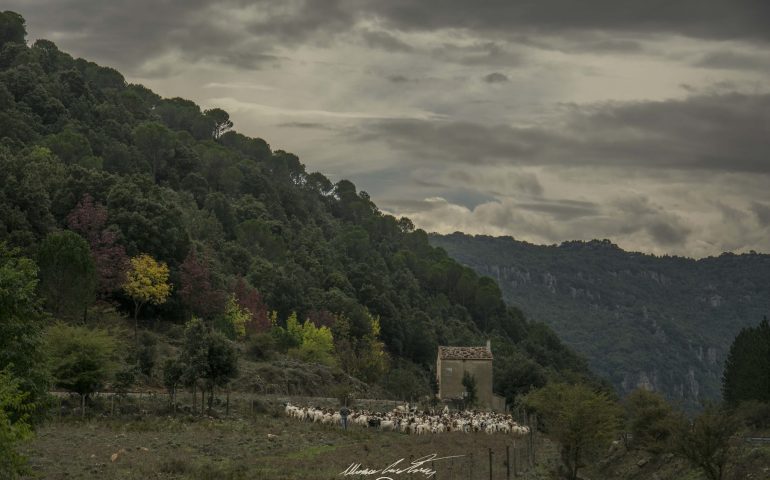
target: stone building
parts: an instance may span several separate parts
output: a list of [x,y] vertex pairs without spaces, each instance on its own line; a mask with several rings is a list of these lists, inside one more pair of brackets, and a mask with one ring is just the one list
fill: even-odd
[[493,393],[493,357],[490,343],[488,340],[486,346],[482,347],[438,346],[437,367],[438,399],[444,401],[465,397],[465,387],[461,384],[465,372],[472,374],[476,381],[478,402],[478,408],[505,411],[505,402],[504,398]]

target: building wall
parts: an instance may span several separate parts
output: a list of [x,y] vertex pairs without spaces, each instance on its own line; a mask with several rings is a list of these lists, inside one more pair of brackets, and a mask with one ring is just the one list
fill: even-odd
[[465,391],[462,381],[463,376],[466,371],[475,377],[477,386],[478,406],[485,408],[493,408],[497,406],[493,400],[492,385],[493,377],[491,360],[462,360],[440,359],[437,360],[437,367],[439,386],[439,398],[444,399],[457,398],[462,396]]

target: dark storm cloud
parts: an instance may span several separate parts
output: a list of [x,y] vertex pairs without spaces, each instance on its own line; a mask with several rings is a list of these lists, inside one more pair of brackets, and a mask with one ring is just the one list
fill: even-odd
[[179,52],[183,61],[189,62],[204,59],[250,69],[263,62],[274,61],[273,48],[277,46],[292,46],[312,41],[316,43],[326,41],[341,31],[346,31],[354,20],[354,12],[343,0],[317,0],[300,3],[263,1],[225,0],[215,3],[205,0],[134,0],[130,2],[106,2],[99,0],[11,0],[5,8],[13,9],[25,16],[32,38],[52,36],[49,32],[56,32],[58,43],[65,43],[68,49],[104,63],[124,68],[136,67],[148,59],[169,52]]
[[504,83],[509,81],[509,78],[505,75],[501,73],[497,72],[493,72],[483,77],[483,80],[488,83]]
[[478,31],[508,32],[521,30],[540,33],[588,30],[631,31],[643,33],[672,33],[701,38],[727,39],[732,38],[747,38],[770,39],[770,2],[763,0],[680,0],[673,2],[644,2],[636,0],[541,0],[534,2],[519,2],[507,0],[481,0],[473,3],[462,0],[390,0],[386,2],[372,1],[369,9],[398,29],[412,29],[463,28]]
[[[368,47],[408,53],[413,47],[393,35],[392,31],[429,31],[445,28],[463,28],[483,38],[508,38],[506,42],[484,42],[470,46],[446,45],[430,53],[446,60],[469,65],[485,64],[516,65],[524,61],[521,53],[508,49],[514,43],[526,44],[528,39],[542,47],[567,51],[630,52],[643,50],[641,44],[626,35],[668,33],[715,39],[736,38],[770,40],[770,2],[763,0],[681,0],[660,5],[636,0],[541,0],[537,2],[442,0],[388,0],[315,0],[293,1],[256,0],[223,0],[216,2],[205,0],[134,0],[130,2],[110,2],[98,0],[8,0],[4,8],[18,11],[27,18],[33,38],[56,32],[58,41],[74,52],[117,67],[130,69],[166,52],[176,52],[183,62],[207,60],[249,69],[274,60],[275,48],[309,44],[322,45],[356,28],[359,21],[376,20],[382,28],[361,32],[361,38]],[[554,45],[533,38],[540,34],[553,35],[567,39]],[[705,64],[719,62],[718,58],[703,58]]]
[[549,127],[523,127],[438,120],[394,119],[366,123],[358,134],[359,140],[384,142],[397,150],[408,151],[413,157],[472,164],[565,165],[570,166],[593,165],[652,168],[690,169],[770,173],[770,95],[731,94],[692,96],[682,100],[618,103],[571,107],[561,121],[552,122]]

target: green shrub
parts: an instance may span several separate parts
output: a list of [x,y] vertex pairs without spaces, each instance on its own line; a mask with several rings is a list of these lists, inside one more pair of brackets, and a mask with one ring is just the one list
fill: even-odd
[[0,372],[0,478],[11,480],[28,472],[26,465],[26,458],[16,451],[16,445],[21,441],[28,439],[32,434],[31,426],[28,422],[30,412],[34,411],[34,405],[27,401],[28,394],[21,391],[19,380],[12,376],[6,368]]

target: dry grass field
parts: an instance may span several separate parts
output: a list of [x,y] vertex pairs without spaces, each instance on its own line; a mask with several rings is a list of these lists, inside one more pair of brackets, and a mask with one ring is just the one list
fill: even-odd
[[[552,457],[552,447],[541,438],[536,449],[539,466],[528,468],[523,441],[518,441],[515,449],[512,435],[451,433],[417,436],[358,427],[344,431],[340,428],[301,422],[284,417],[278,405],[272,404],[263,412],[243,415],[233,414],[227,419],[203,418],[180,414],[176,416],[99,416],[83,419],[71,415],[56,419],[39,429],[36,438],[24,447],[36,478],[49,479],[307,479],[378,478],[379,475],[363,476],[341,475],[352,463],[367,468],[380,469],[402,458],[401,466],[427,455],[436,454],[441,457],[458,455],[462,457],[426,463],[422,466],[436,470],[433,479],[489,479],[489,448],[493,451],[492,466],[494,479],[506,479],[506,445],[511,450],[511,479],[515,460],[518,478],[546,478],[539,474],[548,470],[544,458]],[[391,478],[412,479],[429,478],[426,474],[404,472]]]

